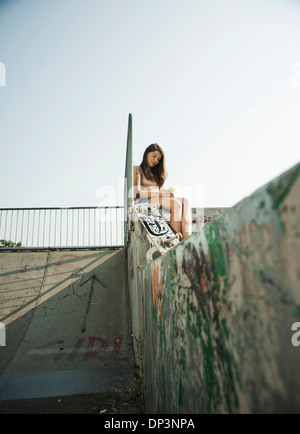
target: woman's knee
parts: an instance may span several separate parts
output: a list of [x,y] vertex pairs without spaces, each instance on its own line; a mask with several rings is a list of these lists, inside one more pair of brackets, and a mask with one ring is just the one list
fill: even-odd
[[181,200],[177,198],[164,198],[160,202],[162,207],[170,211],[173,216],[173,219],[177,221],[181,221],[182,216],[183,206]]
[[181,200],[176,198],[172,200],[171,212],[174,214],[174,218],[180,221],[182,217],[182,210],[183,208]]
[[180,197],[182,198],[177,199],[181,201],[183,207],[187,207],[188,208],[190,207],[189,200],[187,198],[183,197]]

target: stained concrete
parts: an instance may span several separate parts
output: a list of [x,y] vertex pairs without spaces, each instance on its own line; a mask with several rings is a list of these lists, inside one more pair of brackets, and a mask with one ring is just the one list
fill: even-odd
[[100,251],[92,251],[0,253],[0,321],[6,325],[6,346],[0,347],[0,400],[42,396],[67,395],[78,393],[103,391],[122,383],[133,374],[133,359],[132,342],[128,304],[128,293],[125,262],[125,254],[123,249],[106,250]]
[[143,367],[145,374],[146,413],[300,413],[300,347],[293,344],[293,324],[300,322],[300,270],[299,266],[300,248],[300,163],[212,220],[205,223],[201,229],[164,255],[147,264],[144,257],[147,246],[143,229],[138,222],[133,225],[128,246],[128,270],[133,332],[142,345]]

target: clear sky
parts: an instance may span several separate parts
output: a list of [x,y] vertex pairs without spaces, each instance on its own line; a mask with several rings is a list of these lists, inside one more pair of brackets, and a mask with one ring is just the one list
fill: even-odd
[[1,157],[0,184],[0,207],[86,206],[123,204],[122,182],[124,175],[128,114],[132,112],[134,132],[134,164],[140,164],[144,150],[150,143],[158,142],[165,149],[168,174],[167,186],[177,187],[175,193],[188,195],[192,206],[220,207],[234,205],[272,179],[300,161],[300,2],[295,0],[23,0],[0,0],[0,135]]

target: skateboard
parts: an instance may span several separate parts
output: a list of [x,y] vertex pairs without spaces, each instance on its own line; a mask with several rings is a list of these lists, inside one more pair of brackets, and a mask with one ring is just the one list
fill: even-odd
[[163,254],[171,248],[177,245],[182,239],[182,233],[175,233],[169,225],[165,218],[160,214],[159,209],[159,204],[140,203],[134,206],[135,210],[139,219],[145,228],[146,230],[149,241],[153,244],[160,253]]

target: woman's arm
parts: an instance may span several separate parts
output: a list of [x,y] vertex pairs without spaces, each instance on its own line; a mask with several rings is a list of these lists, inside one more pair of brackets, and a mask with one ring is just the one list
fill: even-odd
[[144,188],[141,184],[141,177],[140,173],[136,170],[134,170],[133,175],[133,180],[134,192],[133,190],[134,195],[134,199],[139,198],[148,198],[149,196],[147,189]]
[[170,197],[174,198],[174,194],[172,192],[171,193],[169,189],[164,188],[164,187],[163,185],[160,189],[160,192],[163,197]]
[[158,199],[162,197],[174,197],[173,193],[171,193],[163,186],[159,188],[157,187],[146,187],[142,186],[141,179],[141,174],[140,174],[138,169],[135,167],[133,172],[134,198],[147,198]]

